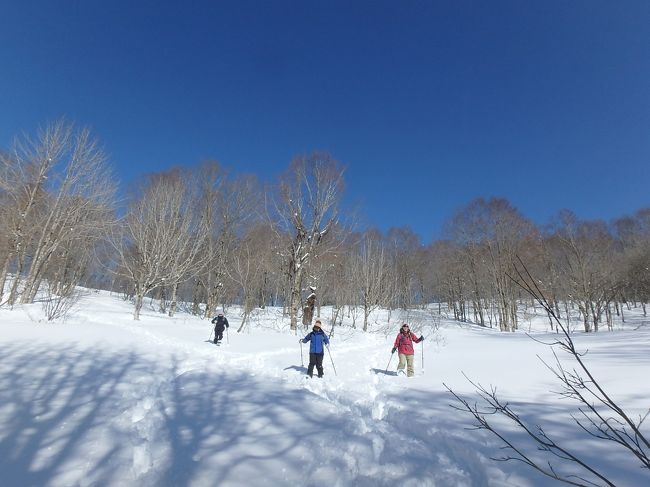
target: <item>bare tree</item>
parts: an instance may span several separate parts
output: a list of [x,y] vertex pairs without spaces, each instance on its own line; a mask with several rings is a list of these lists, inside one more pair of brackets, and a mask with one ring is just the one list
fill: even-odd
[[23,303],[33,302],[39,287],[43,272],[51,256],[68,240],[83,238],[91,239],[98,238],[110,222],[115,189],[110,171],[107,166],[105,155],[86,128],[79,131],[72,131],[69,143],[65,168],[62,172],[52,171],[48,176],[48,198],[46,210],[37,231],[34,248],[31,258],[30,269],[25,281],[25,287],[21,299]]
[[[341,259],[342,253],[347,247],[347,243],[350,237],[350,227],[338,224],[334,224],[314,251],[307,264],[302,287],[309,293],[303,308],[303,324],[306,328],[311,324],[314,312],[320,316],[321,306],[331,300],[336,288],[341,285],[341,274],[336,272],[337,265]],[[310,316],[305,316],[304,311],[308,306]]]
[[647,310],[646,303],[650,302],[650,208],[643,208],[631,217],[620,218],[614,222],[614,226],[621,251],[621,263],[623,271],[619,288],[618,298],[624,301],[635,300],[640,300],[644,316],[647,316]]
[[277,234],[269,223],[260,221],[251,226],[246,233],[245,240],[250,248],[255,260],[255,265],[260,269],[256,276],[256,280],[253,285],[255,294],[257,297],[257,306],[262,307],[269,305],[275,306],[278,300],[277,296],[282,292],[283,283],[282,262],[279,250],[285,246],[283,241],[278,240]]
[[114,236],[112,240],[118,260],[114,271],[132,281],[135,302],[134,319],[138,320],[145,295],[153,290],[162,286],[170,286],[174,292],[179,284],[192,269],[200,269],[203,264],[201,256],[207,234],[203,228],[205,221],[197,208],[196,194],[193,184],[188,184],[187,177],[179,170],[173,170],[169,172],[150,176],[142,189],[141,195],[130,207],[121,227],[122,232]]
[[354,284],[358,291],[364,314],[363,330],[368,331],[368,318],[372,312],[387,300],[388,288],[388,266],[381,236],[378,232],[366,232],[359,243],[352,257],[350,268]]
[[52,321],[61,319],[65,320],[68,314],[75,306],[79,301],[82,296],[82,292],[74,286],[68,289],[55,289],[48,280],[45,286],[45,298],[42,302],[42,307],[48,321]]
[[[499,326],[502,331],[514,331],[517,327],[517,293],[507,275],[513,268],[515,255],[524,251],[536,238],[536,228],[516,210],[507,200],[498,198],[484,199],[480,197],[455,214],[450,226],[452,238],[463,248],[467,249],[468,266],[471,273],[483,271],[489,277],[493,294],[491,298],[497,307]],[[478,282],[473,279],[469,288],[472,293],[479,292]]]
[[411,228],[405,226],[403,227],[393,227],[388,230],[386,237],[386,242],[385,250],[386,258],[391,268],[390,273],[392,280],[389,307],[394,308],[409,309],[415,302],[416,298],[413,289],[414,278],[416,275],[416,264],[415,255],[421,244],[419,237],[413,232]]
[[3,256],[0,295],[4,292],[4,285],[12,260],[15,267],[14,277],[8,301],[13,304],[18,296],[18,286],[25,264],[27,246],[33,238],[31,230],[36,227],[34,213],[45,192],[45,184],[49,173],[54,166],[64,155],[70,135],[70,128],[61,122],[49,125],[39,132],[35,140],[27,137],[17,139],[11,151],[1,155],[2,172],[1,182],[3,198],[3,221],[7,239]]
[[[612,447],[635,459],[642,468],[650,469],[650,442],[641,429],[650,410],[636,421],[608,394],[604,387],[590,371],[585,361],[584,354],[578,350],[567,329],[555,314],[554,308],[547,298],[547,292],[538,286],[539,280],[532,277],[520,260],[519,265],[514,269],[513,281],[534,298],[554,320],[561,333],[558,340],[547,344],[567,354],[575,365],[571,370],[562,364],[554,349],[555,364],[544,363],[553,374],[561,386],[560,397],[577,402],[577,412],[571,416],[578,429],[599,440],[609,442]],[[487,431],[499,438],[508,454],[494,459],[504,461],[513,460],[522,462],[545,476],[571,485],[582,486],[615,485],[597,465],[591,465],[556,439],[541,426],[528,424],[512,406],[498,397],[495,387],[487,388],[468,379],[477,391],[481,406],[461,396],[445,385],[447,389],[461,405],[455,408],[468,413],[475,419],[475,428]],[[547,454],[547,458],[537,459],[526,446],[513,439],[490,418],[495,415],[502,416],[533,441],[537,451]],[[566,461],[579,469],[579,473],[565,473],[561,466]]]
[[614,241],[605,223],[601,221],[587,222],[579,221],[571,211],[564,210],[560,214],[554,237],[557,255],[561,260],[557,267],[568,292],[567,298],[576,303],[583,317],[584,332],[598,331],[602,315],[616,293],[618,283],[615,271],[619,266],[613,265],[617,256],[614,250]]
[[287,271],[289,282],[289,311],[292,330],[297,330],[298,311],[301,307],[301,293],[306,267],[321,244],[338,219],[338,205],[343,189],[343,169],[328,153],[314,153],[309,156],[296,157],[291,163],[288,170],[281,179],[279,186],[279,200],[275,204],[280,222],[280,229],[294,234],[286,255]]
[[263,200],[257,179],[252,176],[243,176],[232,178],[215,162],[207,162],[201,168],[201,189],[203,205],[203,211],[206,216],[208,236],[204,251],[208,258],[208,265],[197,282],[204,291],[206,305],[205,316],[212,316],[217,306],[221,304],[228,291],[226,287],[229,273],[232,274],[232,255],[238,244],[239,239],[244,232],[247,225],[253,225],[259,218]]
[[10,293],[9,302],[14,303],[18,296],[21,277],[26,274],[20,292],[20,303],[30,303],[34,301],[50,259],[72,241],[91,240],[100,238],[112,220],[113,202],[115,186],[103,151],[88,129],[78,129],[63,120],[48,125],[38,133],[36,138],[23,137],[17,140],[11,153],[2,157],[3,190],[4,196],[11,208],[11,217],[5,224],[8,232],[0,279],[4,285],[10,264],[14,262],[15,276]]
[[246,239],[239,243],[237,250],[233,254],[232,265],[228,272],[231,279],[238,284],[241,292],[240,296],[243,309],[242,319],[241,324],[237,331],[241,332],[248,323],[251,312],[255,309],[257,301],[254,290],[261,269],[256,260],[256,256],[249,241]]
[[453,312],[453,319],[460,321],[468,321],[463,306],[466,292],[467,271],[465,262],[462,254],[463,250],[461,246],[448,240],[439,240],[432,243],[427,250],[429,255],[428,262],[428,285],[439,304],[439,312],[442,313],[442,303],[446,303],[447,309]]

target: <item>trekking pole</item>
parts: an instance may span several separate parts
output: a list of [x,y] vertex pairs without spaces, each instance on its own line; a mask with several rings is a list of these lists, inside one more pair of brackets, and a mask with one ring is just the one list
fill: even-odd
[[334,364],[329,348],[329,346],[326,346],[332,365],[335,375],[336,377],[337,373]]
[[421,352],[422,372],[424,375],[424,346],[425,345],[421,344]]
[[301,367],[304,367],[303,353],[302,344],[302,340],[299,340],[300,345],[301,359]]
[[394,352],[391,352],[391,354],[389,360],[389,361],[386,367],[385,372],[387,375],[389,365],[392,360],[392,358],[394,354]]

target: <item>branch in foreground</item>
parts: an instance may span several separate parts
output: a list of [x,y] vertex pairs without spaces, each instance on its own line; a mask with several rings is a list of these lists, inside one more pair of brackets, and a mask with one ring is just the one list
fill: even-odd
[[[610,396],[591,373],[584,361],[584,353],[578,351],[570,335],[523,262],[518,258],[519,265],[515,267],[515,276],[507,276],[537,301],[552,318],[561,332],[561,339],[546,344],[552,348],[555,359],[554,366],[542,361],[553,374],[561,386],[561,390],[554,393],[577,402],[577,413],[571,416],[578,428],[596,439],[612,442],[637,460],[642,468],[650,469],[650,443],[641,430],[641,426],[649,414],[650,410],[635,422]],[[507,404],[499,399],[493,386],[490,390],[464,376],[474,387],[485,409],[481,409],[445,386],[460,405],[452,408],[472,414],[475,421],[474,428],[489,431],[504,443],[503,449],[510,452],[507,456],[493,459],[499,461],[518,460],[548,477],[571,485],[586,486],[615,485],[604,474],[555,441],[538,425],[531,427]],[[559,473],[550,460],[542,462],[531,457],[522,446],[509,439],[486,418],[490,415],[502,415],[533,440],[538,450],[547,453],[561,462],[569,462],[579,467],[585,473],[578,475],[566,475]],[[554,346],[563,351],[577,364],[575,368],[567,370],[558,358]]]

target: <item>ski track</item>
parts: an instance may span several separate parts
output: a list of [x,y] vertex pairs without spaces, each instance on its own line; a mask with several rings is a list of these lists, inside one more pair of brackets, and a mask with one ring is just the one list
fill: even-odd
[[[66,326],[41,326],[37,306],[4,313],[7,334],[2,343],[6,360],[0,364],[4,388],[0,388],[0,446],[7,445],[3,469],[16,487],[40,486],[47,487],[89,486],[194,487],[253,485],[350,486],[418,486],[541,487],[545,481],[511,464],[495,464],[488,459],[499,447],[489,436],[464,430],[469,421],[449,412],[449,397],[441,383],[443,378],[454,387],[465,382],[452,376],[460,370],[483,382],[496,377],[523,398],[540,420],[557,416],[556,404],[537,406],[538,391],[548,389],[549,379],[537,373],[537,345],[523,335],[502,335],[498,331],[433,317],[426,311],[412,311],[406,316],[390,315],[372,332],[361,334],[347,327],[336,327],[324,359],[325,379],[305,379],[309,345],[298,345],[299,335],[291,334],[279,316],[258,321],[255,333],[236,333],[238,317],[235,313],[220,348],[205,339],[212,327],[207,321],[179,313],[177,318],[162,317],[152,307],[142,311],[141,321],[132,322],[130,304],[99,293],[91,295]],[[575,337],[591,350],[594,368],[607,373],[615,393],[628,397],[640,415],[646,402],[643,387],[634,395],[629,393],[629,382],[619,380],[631,359],[639,371],[648,370],[647,345],[650,335],[642,330],[631,339],[623,334]],[[396,370],[397,357],[390,354],[394,329],[403,319],[425,335],[427,376],[416,350],[416,378],[383,374],[391,357],[390,370]],[[519,367],[506,369],[496,368],[504,354]],[[639,485],[643,482],[617,482],[621,485]]]
[[[358,357],[365,357],[363,365],[353,372],[358,376],[359,387],[351,390],[335,375],[327,351],[324,361],[327,376],[323,379],[306,379],[304,374],[278,367],[278,362],[289,365],[296,358],[296,349],[286,347],[250,354],[230,351],[227,342],[218,347],[210,343],[193,344],[168,338],[130,324],[114,324],[116,328],[145,340],[152,346],[168,348],[180,357],[178,373],[141,391],[141,397],[124,415],[131,419],[133,455],[133,475],[144,485],[154,485],[157,481],[154,465],[162,461],[169,461],[170,452],[164,446],[167,439],[157,437],[165,418],[161,411],[164,407],[166,392],[173,388],[174,382],[185,375],[197,371],[207,371],[217,374],[239,371],[254,376],[260,375],[282,381],[328,403],[338,414],[347,418],[351,436],[365,439],[370,448],[360,447],[358,442],[352,442],[342,451],[327,453],[332,461],[341,457],[346,459],[346,472],[339,472],[338,481],[326,475],[336,485],[391,485],[399,479],[401,485],[435,486],[489,485],[484,473],[484,461],[475,453],[459,447],[454,439],[439,432],[434,424],[425,429],[409,428],[408,419],[402,417],[403,405],[395,398],[408,379],[404,377],[383,376],[372,371],[373,367],[382,371],[386,364],[379,364],[387,355],[385,347],[372,344],[361,346],[349,340],[333,341],[330,347],[331,359],[343,369],[339,373],[350,373],[343,364],[359,362]],[[421,456],[423,451],[434,455],[430,462],[432,466],[416,478],[408,478],[413,474],[395,460],[414,454]],[[431,435],[438,437],[445,450],[455,453],[451,457],[442,451],[430,452]],[[309,485],[323,485],[321,472],[310,477]],[[311,465],[315,472],[321,471],[322,460]],[[467,467],[468,463],[474,467],[469,471],[459,468],[454,460]],[[321,445],[321,454],[328,451],[327,445]],[[308,361],[308,343],[303,357]],[[396,361],[391,360],[391,370],[397,366]]]
[[[384,333],[366,334],[361,341],[354,333],[338,328],[324,359],[325,379],[305,378],[309,345],[298,346],[298,336],[268,331],[264,337],[232,332],[219,348],[205,339],[210,326],[200,320],[163,320],[145,314],[140,322],[129,321],[121,311],[102,314],[102,308],[92,314],[79,313],[80,321],[72,325],[68,333],[83,335],[90,324],[97,330],[81,338],[73,352],[89,357],[103,335],[117,337],[101,360],[110,361],[111,353],[133,355],[133,367],[127,368],[124,376],[111,382],[112,391],[100,392],[103,403],[97,410],[97,423],[88,428],[77,444],[89,455],[76,457],[46,483],[47,487],[78,485],[136,485],[144,487],[250,485],[250,478],[256,478],[256,485],[355,486],[519,486],[535,484],[510,480],[476,448],[476,439],[468,440],[460,424],[446,424],[439,393],[431,389],[431,379],[418,381],[423,373],[419,352],[416,356],[416,378],[383,375],[389,358],[391,372],[397,367],[396,356],[391,356],[392,337]],[[97,460],[105,456],[115,468],[98,468]],[[214,481],[215,470],[229,480],[223,483]],[[234,466],[224,464],[224,459],[237,459]],[[437,350],[436,342],[432,339],[427,350]],[[66,335],[61,343],[70,344]]]

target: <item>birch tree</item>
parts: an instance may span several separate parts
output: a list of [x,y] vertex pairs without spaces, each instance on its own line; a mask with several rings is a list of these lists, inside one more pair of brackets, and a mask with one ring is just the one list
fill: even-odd
[[111,171],[103,151],[88,129],[77,129],[71,124],[64,121],[57,121],[40,130],[35,138],[24,137],[17,140],[9,156],[5,155],[2,159],[4,184],[3,193],[11,209],[11,218],[6,224],[8,235],[2,264],[2,284],[3,288],[9,267],[13,261],[15,278],[10,292],[9,302],[13,304],[18,297],[19,282],[24,274],[20,299],[20,303],[30,303],[34,301],[50,259],[72,241],[99,239],[112,220],[115,188]]
[[299,156],[294,159],[280,181],[278,189],[278,199],[275,205],[279,219],[280,231],[290,232],[293,236],[285,255],[289,289],[289,305],[290,325],[292,330],[297,330],[298,311],[301,307],[301,293],[306,267],[338,219],[338,207],[343,189],[343,167],[328,154],[316,152],[308,156]]
[[5,242],[1,273],[0,297],[3,293],[10,265],[14,265],[14,277],[8,301],[12,305],[18,297],[18,285],[25,266],[27,248],[34,235],[32,231],[36,228],[35,215],[39,202],[44,196],[47,177],[52,168],[64,154],[69,136],[69,128],[60,122],[47,126],[38,132],[36,138],[25,137],[16,139],[12,150],[0,156],[2,175],[1,179],[3,200],[3,217]]
[[585,332],[598,331],[602,315],[608,305],[613,298],[618,284],[614,272],[616,265],[610,266],[616,258],[613,239],[605,223],[601,221],[580,221],[571,211],[563,210],[559,215],[554,235],[558,248],[558,255],[561,260],[558,266],[564,282],[568,287],[568,298],[577,304],[582,315]]
[[650,207],[639,210],[631,217],[626,217],[618,219],[613,223],[621,250],[624,273],[621,284],[621,293],[626,292],[628,298],[640,299],[645,317],[647,314],[646,303],[650,301]]
[[[509,277],[514,267],[515,257],[523,252],[526,247],[530,246],[535,237],[535,227],[516,210],[507,200],[499,198],[482,199],[478,198],[456,213],[452,220],[452,236],[457,243],[466,250],[466,265],[470,270],[470,275],[485,271],[489,277],[493,294],[491,298],[497,307],[500,331],[514,331],[517,327],[517,290]],[[478,289],[478,280],[472,278],[470,287]]]
[[393,227],[388,230],[386,238],[387,243],[386,250],[386,256],[390,263],[391,268],[390,275],[392,279],[392,289],[390,307],[395,308],[408,309],[414,303],[415,299],[413,291],[413,279],[416,273],[415,267],[416,263],[414,258],[416,252],[421,246],[419,237],[408,227]]
[[376,232],[367,232],[362,238],[353,256],[351,265],[352,275],[359,294],[360,301],[364,312],[363,331],[367,331],[369,315],[382,304],[386,301],[388,272],[387,261],[381,236]]
[[66,150],[66,161],[55,161],[66,164],[59,171],[55,169],[48,174],[46,210],[37,231],[30,266],[21,300],[24,304],[33,302],[41,282],[43,272],[51,256],[67,241],[82,239],[96,239],[101,237],[111,217],[115,186],[103,151],[87,129],[77,131],[70,128],[71,133]]
[[256,261],[256,256],[254,253],[254,243],[247,238],[241,241],[238,246],[232,257],[232,264],[228,270],[229,277],[239,286],[240,294],[240,301],[243,307],[242,320],[237,332],[241,332],[249,322],[251,312],[255,309],[257,301],[255,294],[255,286],[258,281],[258,277],[262,270]]
[[254,224],[260,217],[263,204],[262,194],[256,176],[246,175],[232,178],[215,162],[209,162],[202,165],[199,171],[201,175],[199,183],[201,190],[202,209],[207,223],[207,239],[204,250],[208,260],[206,270],[200,274],[197,284],[201,287],[205,297],[205,316],[210,317],[227,294],[226,286],[232,263],[232,255],[238,244],[238,240],[245,232],[245,226]]
[[196,193],[187,181],[188,176],[178,169],[170,172],[149,176],[141,190],[141,195],[131,205],[122,225],[122,232],[114,237],[112,241],[118,258],[116,272],[129,279],[132,284],[135,304],[134,319],[139,321],[140,313],[145,295],[162,286],[169,286],[174,292],[182,280],[188,277],[190,271],[199,269],[203,264],[200,252],[204,249],[207,233],[203,228],[205,222],[197,209]]

